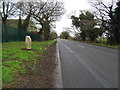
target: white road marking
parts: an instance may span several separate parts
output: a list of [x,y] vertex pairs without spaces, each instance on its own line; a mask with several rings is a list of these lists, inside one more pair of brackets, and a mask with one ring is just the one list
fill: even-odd
[[109,81],[107,81],[98,74],[93,70],[92,69],[88,64],[83,61],[85,60],[81,60],[78,55],[76,55],[66,44],[65,47],[79,60],[90,72],[103,86],[104,87],[106,88],[111,86],[110,85],[108,82]]
[[66,44],[65,46],[72,54],[73,52]]
[[80,47],[85,48],[84,46],[78,45],[76,46]]
[[84,60],[80,59],[79,56],[74,53],[72,54],[85,66],[96,79],[102,84],[104,88],[108,88],[109,87],[110,88],[111,87],[107,80],[102,77],[92,69],[89,65],[90,64],[85,63]]
[[80,47],[84,48],[86,47],[82,46]]
[[58,65],[56,67],[55,72],[59,73],[57,75],[56,73],[55,80],[56,78],[55,83],[55,88],[63,88],[62,74],[61,65],[60,59],[59,48],[58,43],[56,44],[57,50],[56,62]]

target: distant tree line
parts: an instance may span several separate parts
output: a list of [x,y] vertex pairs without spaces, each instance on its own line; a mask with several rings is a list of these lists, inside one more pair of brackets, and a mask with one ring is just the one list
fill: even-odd
[[[107,43],[110,44],[120,44],[120,1],[116,2],[113,0],[110,1],[112,2],[108,4],[110,5],[106,5],[102,0],[93,0],[95,1],[90,1],[90,4],[96,9],[95,13],[92,13],[88,11],[85,12],[81,11],[80,15],[77,17],[74,15],[71,16],[72,22],[72,26],[75,27],[77,31],[76,35],[75,33],[76,39],[81,40],[89,40],[87,41],[95,42],[98,37],[102,37],[101,36],[103,33],[106,34],[107,39]],[[115,6],[116,4],[116,8]]]
[[63,39],[68,39],[70,36],[68,31],[64,31],[60,34],[60,38]]
[[103,31],[102,28],[96,28],[95,25],[97,25],[97,21],[98,20],[94,19],[94,15],[91,13],[87,11],[88,12],[83,13],[82,11],[81,14],[80,13],[79,17],[73,16],[71,16],[72,21],[72,25],[75,26],[78,32],[79,33],[76,33],[77,38],[81,40],[90,40],[91,42],[95,41],[95,39],[99,36],[101,36]]
[[[48,40],[50,39],[51,31],[51,30],[54,26],[54,24],[53,23],[58,20],[61,15],[64,14],[64,6],[63,2],[61,2],[53,0],[45,1],[41,0],[37,0],[33,2],[20,2],[5,0],[7,1],[0,1],[0,14],[2,18],[3,31],[4,29],[5,31],[5,28],[6,22],[8,18],[12,18],[19,17],[18,22],[18,27],[16,28],[20,29],[25,30],[27,31],[29,23],[30,23],[30,19],[31,20],[36,24],[40,25],[42,27],[39,30],[38,34],[39,36],[39,40]],[[23,19],[24,17],[24,21]]]

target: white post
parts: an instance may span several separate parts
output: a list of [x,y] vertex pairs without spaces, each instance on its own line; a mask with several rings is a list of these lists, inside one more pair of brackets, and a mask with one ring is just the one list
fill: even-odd
[[30,36],[26,36],[25,39],[26,48],[27,50],[31,50],[31,45],[32,41]]

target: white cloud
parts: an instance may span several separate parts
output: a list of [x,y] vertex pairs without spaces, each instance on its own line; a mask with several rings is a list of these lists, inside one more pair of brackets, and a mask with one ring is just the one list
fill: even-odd
[[70,14],[74,14],[78,15],[80,10],[87,10],[91,8],[90,4],[86,1],[88,0],[62,0],[64,3],[66,11],[66,14],[62,16],[62,19],[56,23],[56,30],[59,36],[60,34],[63,30],[63,27],[71,27],[71,19],[69,19],[69,14],[72,15]]

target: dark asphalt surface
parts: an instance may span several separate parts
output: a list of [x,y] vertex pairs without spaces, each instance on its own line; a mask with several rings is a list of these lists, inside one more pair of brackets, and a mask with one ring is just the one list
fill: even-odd
[[104,47],[97,46],[83,43],[81,43],[73,41],[58,39],[58,43],[60,55],[61,65],[62,78],[63,84],[63,88],[118,88],[118,50],[108,48]]

